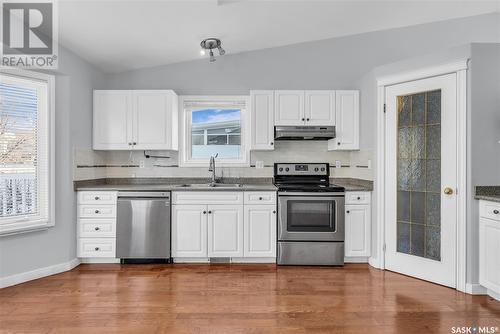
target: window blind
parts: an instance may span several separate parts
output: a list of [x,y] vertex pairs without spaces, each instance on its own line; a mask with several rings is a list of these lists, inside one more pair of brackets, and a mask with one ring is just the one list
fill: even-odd
[[0,73],[0,232],[11,232],[18,229],[24,229],[29,226],[47,224],[49,217],[49,171],[48,166],[49,158],[49,135],[47,82]]

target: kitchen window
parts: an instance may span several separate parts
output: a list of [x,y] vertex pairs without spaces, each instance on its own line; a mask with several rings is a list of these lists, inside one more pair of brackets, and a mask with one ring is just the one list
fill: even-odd
[[181,166],[206,166],[211,156],[217,156],[218,164],[224,166],[249,166],[249,154],[245,137],[248,132],[246,127],[248,126],[247,103],[248,98],[244,96],[226,97],[210,96],[194,97],[184,96],[181,100],[182,115],[183,143],[181,147]]
[[51,114],[51,110],[53,103],[53,76],[17,70],[0,72],[0,235],[2,235],[43,228],[54,225],[53,217],[53,162],[51,158],[53,154],[53,140],[51,134],[53,118]]

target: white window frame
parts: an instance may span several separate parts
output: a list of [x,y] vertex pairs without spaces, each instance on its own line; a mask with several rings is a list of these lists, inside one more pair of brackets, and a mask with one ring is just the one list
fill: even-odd
[[[4,236],[9,235],[44,229],[55,226],[55,116],[55,76],[47,74],[17,69],[15,70],[0,70],[0,75],[9,77],[19,78],[46,85],[47,91],[43,94],[41,104],[46,107],[39,110],[38,123],[38,141],[45,144],[39,144],[37,151],[39,155],[42,154],[46,157],[46,173],[37,179],[38,183],[38,190],[46,188],[46,197],[47,205],[44,210],[43,214],[30,216],[20,216],[16,217],[0,218],[0,236]],[[40,203],[40,197],[36,198]],[[43,141],[39,141],[42,137]]]
[[213,102],[215,108],[217,104],[230,103],[244,103],[245,107],[241,109],[241,159],[217,159],[217,166],[246,167],[250,167],[250,111],[249,96],[189,96],[185,96],[179,96],[179,125],[180,129],[179,162],[180,167],[204,167],[209,165],[209,159],[191,159],[191,108],[186,108],[186,103],[208,103]]

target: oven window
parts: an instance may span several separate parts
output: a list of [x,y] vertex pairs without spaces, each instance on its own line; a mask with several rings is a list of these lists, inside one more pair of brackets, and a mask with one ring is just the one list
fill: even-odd
[[336,223],[335,219],[336,215],[335,210],[335,201],[329,200],[287,200],[287,231],[292,232],[336,232]]

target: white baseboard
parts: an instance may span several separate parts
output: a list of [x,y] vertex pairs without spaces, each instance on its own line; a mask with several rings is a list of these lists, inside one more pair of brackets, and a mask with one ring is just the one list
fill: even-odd
[[500,294],[493,291],[489,289],[488,288],[487,293],[488,295],[498,301],[500,301]]
[[80,264],[80,259],[76,258],[70,261],[46,267],[37,269],[30,271],[13,275],[0,278],[0,288],[3,288],[15,285],[29,281],[49,276],[63,272],[68,271],[74,268]]
[[231,258],[231,263],[256,263],[254,264],[263,263],[276,263],[276,258],[274,257],[270,258],[272,257],[267,258],[265,257],[257,257],[255,258]]
[[345,257],[344,260],[345,263],[368,263],[368,257]]
[[378,258],[370,257],[369,257],[368,261],[369,265],[375,268],[380,269],[384,269],[381,266],[380,262]]
[[113,264],[120,263],[120,259],[118,258],[81,258],[81,263],[88,264]]
[[209,258],[180,258],[176,257],[172,259],[174,263],[205,263],[205,264],[210,262]]
[[483,295],[487,294],[487,289],[482,286],[479,284],[466,283],[465,292],[469,294],[476,295]]

